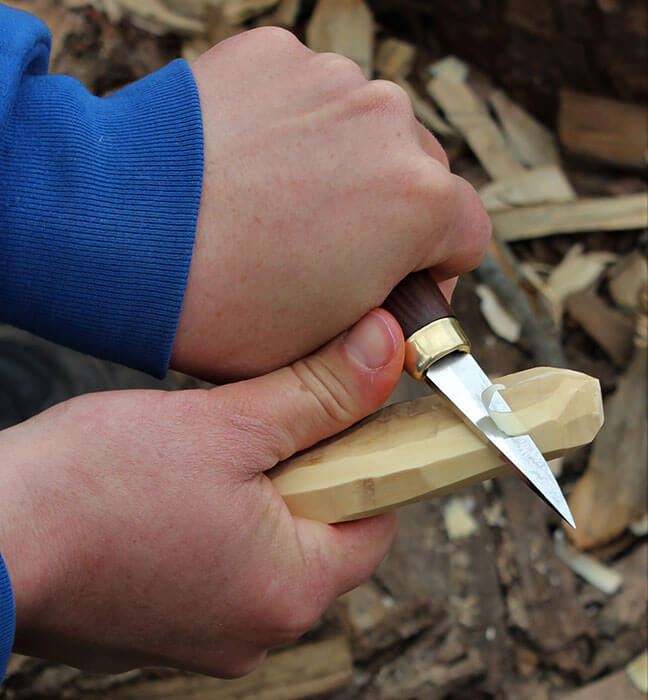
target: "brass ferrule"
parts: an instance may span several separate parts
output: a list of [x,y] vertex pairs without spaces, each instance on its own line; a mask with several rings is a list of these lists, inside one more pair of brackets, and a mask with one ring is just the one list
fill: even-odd
[[437,320],[418,330],[405,341],[405,368],[415,379],[422,380],[428,367],[438,360],[454,351],[470,352],[470,342],[455,317],[447,317]]

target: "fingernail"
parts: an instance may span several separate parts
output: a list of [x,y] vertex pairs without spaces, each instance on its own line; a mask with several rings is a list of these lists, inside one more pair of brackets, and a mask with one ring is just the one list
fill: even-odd
[[395,341],[388,323],[381,313],[372,311],[354,326],[351,329],[345,339],[345,344],[350,354],[359,362],[369,369],[377,369],[384,366],[393,358],[395,351]]

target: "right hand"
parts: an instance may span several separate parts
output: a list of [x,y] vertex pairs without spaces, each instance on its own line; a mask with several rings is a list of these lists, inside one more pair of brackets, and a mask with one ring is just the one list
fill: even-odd
[[436,280],[444,280],[475,267],[483,256],[490,231],[489,219],[476,192],[466,181],[450,173],[447,159],[438,141],[415,119],[408,95],[397,85],[381,80],[367,81],[356,64],[337,54],[315,54],[288,32],[275,28],[262,28],[240,34],[215,46],[192,64],[201,100],[205,139],[204,182],[193,259],[172,356],[173,367],[215,379],[248,377],[276,369],[302,357],[359,320],[369,310],[380,305],[399,281],[412,271],[430,267]]

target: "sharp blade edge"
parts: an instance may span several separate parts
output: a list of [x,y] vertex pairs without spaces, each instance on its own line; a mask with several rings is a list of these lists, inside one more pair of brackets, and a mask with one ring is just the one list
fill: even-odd
[[[482,400],[482,394],[492,383],[471,354],[460,352],[455,352],[436,362],[426,371],[426,378],[453,406],[467,423],[492,445],[508,463],[512,465],[531,487],[563,518],[573,527],[575,526],[571,512],[559,486],[544,457],[529,435],[524,435],[512,437],[502,432],[496,425],[490,416]],[[492,409],[500,411],[511,411],[510,407],[499,393],[495,391],[491,403]]]

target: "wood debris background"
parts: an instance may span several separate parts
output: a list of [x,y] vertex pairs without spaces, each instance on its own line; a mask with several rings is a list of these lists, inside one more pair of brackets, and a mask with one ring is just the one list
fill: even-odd
[[[16,0],[7,3],[40,15],[53,30],[52,71],[71,73],[101,96],[181,56],[191,60],[215,42],[254,26],[279,25],[290,29],[316,49],[342,52],[357,61],[367,76],[393,80],[408,92],[418,118],[440,138],[456,171],[474,184],[491,214],[495,235],[483,265],[459,283],[454,303],[482,364],[494,376],[541,364],[570,367],[600,378],[606,400],[607,422],[591,449],[583,449],[556,464],[579,528],[566,534],[553,514],[522,482],[509,477],[467,489],[456,495],[403,508],[398,542],[373,579],[335,603],[318,626],[296,645],[274,652],[261,668],[243,680],[223,681],[161,669],[136,670],[116,676],[96,675],[14,654],[0,698],[251,698],[283,700],[312,697],[335,700],[428,698],[622,700],[646,697],[646,611],[648,559],[646,485],[648,302],[646,159],[646,5],[607,0],[477,3],[435,3],[344,0]],[[175,389],[195,386],[195,380],[172,372],[162,384],[141,374],[68,351],[6,327],[0,329],[0,427],[5,427],[74,394],[102,389],[153,386]],[[391,400],[420,396],[421,388],[405,377]]]

